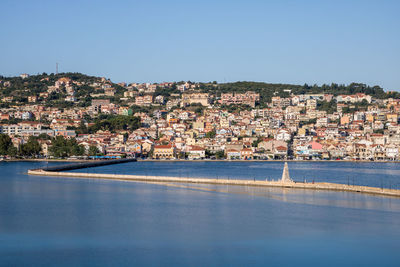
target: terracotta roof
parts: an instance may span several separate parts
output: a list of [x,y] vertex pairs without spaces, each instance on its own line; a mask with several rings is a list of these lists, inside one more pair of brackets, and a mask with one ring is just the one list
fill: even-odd
[[191,146],[190,151],[196,151],[203,150],[205,149],[199,146]]
[[157,149],[168,149],[172,148],[172,145],[158,145],[153,148]]

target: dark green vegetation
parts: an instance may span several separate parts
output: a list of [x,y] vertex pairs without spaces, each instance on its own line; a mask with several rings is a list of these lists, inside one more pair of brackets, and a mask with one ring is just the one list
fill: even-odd
[[216,132],[214,128],[213,130],[206,133],[205,137],[208,138],[214,138],[216,136]]
[[118,131],[132,131],[138,129],[141,125],[140,118],[132,116],[115,115],[105,114],[100,114],[98,117],[92,120],[89,118],[86,119],[93,124],[88,127],[82,122],[78,128],[71,127],[79,134],[95,133],[100,130],[105,131],[109,131],[114,133]]
[[342,111],[344,113],[353,113],[359,111],[366,111],[368,109],[369,103],[365,100],[363,100],[363,101],[355,103],[353,103],[350,105],[343,108]]
[[19,153],[19,155],[24,156],[34,157],[40,154],[41,148],[37,137],[31,136],[30,136],[27,142],[27,143],[21,145]]
[[64,158],[72,156],[80,156],[84,155],[85,151],[84,147],[82,145],[78,145],[77,141],[73,138],[71,139],[67,139],[62,136],[57,136],[51,140],[51,146],[49,149],[50,154],[55,157],[58,158]]
[[[47,99],[39,97],[39,94],[47,92],[49,86],[53,86],[58,79],[63,78],[68,78],[78,83],[72,85],[75,92],[75,96],[78,100],[77,106],[89,106],[92,99],[91,94],[97,94],[105,91],[104,90],[90,86],[90,84],[101,81],[101,78],[92,76],[85,75],[80,73],[68,73],[50,74],[42,73],[44,74],[33,75],[23,79],[19,77],[8,77],[0,76],[0,93],[1,97],[12,96],[13,98],[12,104],[24,104],[28,103],[28,96],[38,96],[38,102],[42,102],[49,106],[62,108],[66,108],[74,106],[74,103],[64,101],[67,94],[64,84],[61,86],[59,92],[52,92]],[[114,97],[104,97],[115,101],[122,97],[125,89],[118,85],[107,81],[112,87],[116,89],[116,93]],[[1,106],[8,107],[9,103],[5,103]],[[11,85],[6,85],[8,81]]]
[[320,110],[325,111],[329,114],[331,114],[337,111],[337,104],[335,100],[333,100],[329,102],[325,101],[318,101],[317,104],[317,110]]
[[140,118],[132,116],[112,115],[105,115],[101,114],[95,121],[93,125],[88,128],[88,133],[94,133],[98,131],[99,130],[115,132],[117,131],[126,130],[132,131],[138,129],[141,125]]
[[4,155],[15,156],[17,152],[15,147],[14,147],[11,139],[8,135],[4,134],[0,134],[0,155]]
[[200,87],[203,91],[214,94],[218,96],[222,93],[235,92],[243,93],[247,91],[254,91],[260,94],[260,102],[262,106],[271,101],[272,96],[288,97],[292,92],[294,95],[305,94],[332,94],[336,96],[342,94],[347,94],[364,93],[380,99],[392,97],[399,97],[400,93],[394,92],[387,93],[379,86],[369,86],[365,84],[357,83],[352,83],[348,85],[338,84],[333,83],[329,85],[325,84],[320,86],[316,85],[311,86],[307,84],[302,85],[282,84],[277,84],[258,82],[251,82],[244,81],[240,82],[218,84],[214,83],[200,84]]
[[[11,139],[8,135],[4,134],[0,134],[0,155],[5,156],[31,158],[37,157],[42,153],[39,141],[40,142],[45,140],[49,141],[49,154],[57,158],[64,158],[72,156],[81,156],[85,155],[85,150],[84,146],[78,144],[75,138],[67,139],[62,136],[58,136],[54,138],[52,138],[46,135],[41,135],[37,137],[33,136],[30,136],[27,142],[20,145],[18,149],[14,146]],[[94,149],[89,149],[89,153],[93,153]],[[99,154],[97,147],[95,153]]]
[[38,137],[32,136],[28,138],[27,142],[19,145],[18,149],[14,146],[11,139],[8,135],[4,134],[0,134],[0,155],[6,155],[14,157],[16,156],[27,157],[35,157],[39,155],[41,151],[41,146],[40,148],[39,140],[43,140],[42,138],[46,139],[47,137],[42,136],[42,135]]
[[[239,104],[235,105],[221,105],[221,109],[224,110],[228,111],[230,113],[239,113],[241,111],[251,111],[253,108],[251,106],[243,104]],[[265,106],[264,104],[263,106]]]
[[178,91],[175,83],[174,83],[171,88],[165,88],[157,87],[157,88],[154,94],[154,97],[159,96],[159,95],[164,96],[165,101],[168,101],[170,98],[171,94],[178,94],[180,93],[179,89]]
[[96,156],[100,155],[100,153],[99,149],[95,146],[90,146],[89,148],[88,155],[91,156]]

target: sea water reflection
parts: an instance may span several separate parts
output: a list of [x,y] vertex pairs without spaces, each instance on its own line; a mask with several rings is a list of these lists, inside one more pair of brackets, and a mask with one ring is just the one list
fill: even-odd
[[273,188],[246,186],[220,185],[201,185],[185,183],[150,182],[147,183],[151,184],[184,189],[207,193],[246,195],[255,198],[265,198],[290,203],[346,208],[393,211],[400,212],[400,203],[399,199],[394,197],[378,196],[366,194],[357,194],[349,192],[341,192],[320,190],[312,190],[285,188]]
[[[165,183],[161,184],[103,180],[26,176],[27,169],[41,167],[46,163],[0,163],[0,266],[125,266],[130,265],[149,266],[248,266],[397,266],[400,259],[398,248],[400,237],[400,199],[345,192],[316,191],[270,188]],[[108,172],[151,172],[155,174],[175,174],[178,167],[195,172],[197,167],[201,176],[206,176],[211,171],[218,170],[245,176],[247,170],[261,169],[260,178],[267,171],[279,178],[282,164],[276,163],[258,168],[246,168],[258,164],[252,163],[241,164],[171,163],[139,163],[115,165]],[[103,172],[106,170],[93,168],[86,170]],[[299,174],[293,169],[293,175]]]

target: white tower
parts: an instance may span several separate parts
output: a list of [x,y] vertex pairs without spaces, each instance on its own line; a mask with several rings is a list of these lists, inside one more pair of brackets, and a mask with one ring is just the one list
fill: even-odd
[[289,182],[293,182],[290,177],[289,172],[288,166],[287,162],[285,162],[283,171],[281,181],[285,183]]

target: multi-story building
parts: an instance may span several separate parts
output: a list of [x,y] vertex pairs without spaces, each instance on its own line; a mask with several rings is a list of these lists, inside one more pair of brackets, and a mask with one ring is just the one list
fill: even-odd
[[37,96],[35,95],[31,96],[28,96],[28,102],[33,103],[37,102]]
[[278,96],[279,97],[272,97],[271,101],[272,107],[276,107],[283,108],[289,106],[290,106],[291,102],[291,99],[289,98],[282,98]]
[[146,95],[142,96],[136,96],[135,99],[135,105],[142,106],[148,106],[152,104],[153,102],[153,96],[151,95]]
[[106,106],[110,104],[110,100],[106,99],[94,99],[93,98],[91,107],[93,112],[97,113],[101,112],[101,108],[102,106]]
[[369,103],[371,103],[372,99],[371,96],[362,93],[358,93],[354,95],[338,95],[336,98],[337,102],[348,102],[352,103],[361,102],[361,101],[365,100]]
[[259,93],[256,93],[252,91],[249,91],[245,93],[225,93],[221,94],[221,98],[219,102],[224,105],[239,104],[243,104],[248,105],[252,107],[255,107],[255,103],[260,101],[260,97]]
[[153,158],[160,159],[171,159],[175,158],[175,147],[172,145],[158,145],[154,146]]
[[112,87],[108,88],[105,88],[104,91],[106,96],[114,96],[116,92],[116,89]]
[[202,105],[203,106],[208,106],[209,104],[209,95],[206,93],[192,93],[188,94],[182,94],[182,98],[181,105],[183,107],[187,106],[191,104],[197,103]]

